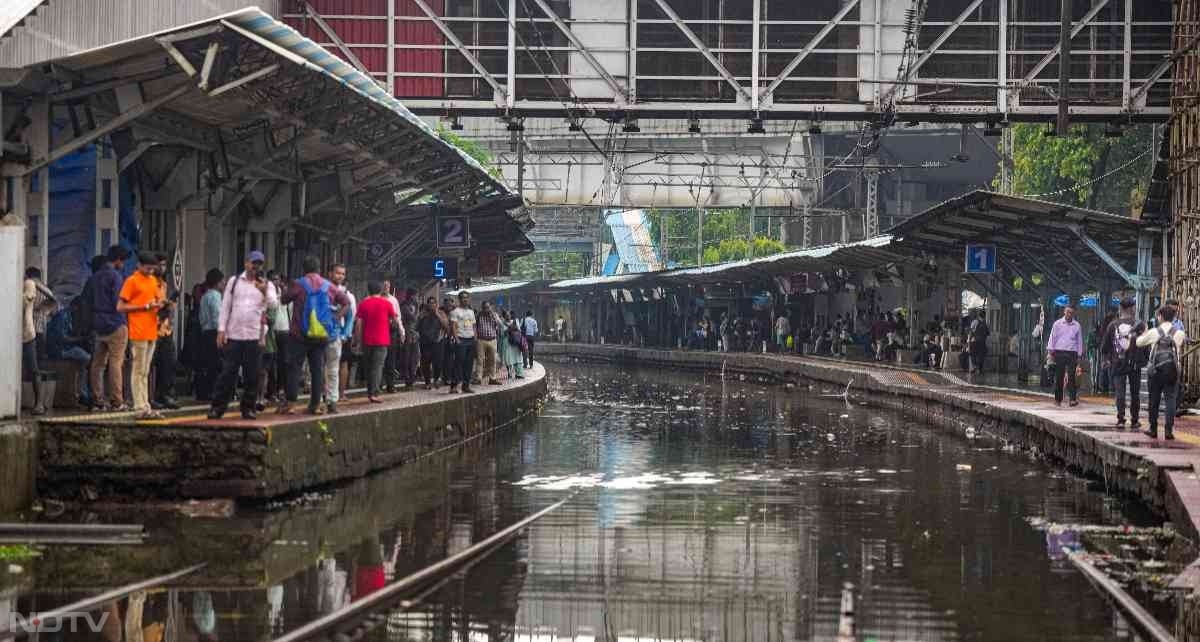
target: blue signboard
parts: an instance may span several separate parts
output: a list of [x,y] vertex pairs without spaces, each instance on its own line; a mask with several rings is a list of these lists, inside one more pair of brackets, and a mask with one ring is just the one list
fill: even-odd
[[986,273],[990,274],[996,272],[997,252],[995,245],[976,245],[966,244],[965,261],[965,272],[970,273]]

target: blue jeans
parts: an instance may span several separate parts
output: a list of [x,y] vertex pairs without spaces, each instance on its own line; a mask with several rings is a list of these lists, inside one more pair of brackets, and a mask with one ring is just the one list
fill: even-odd
[[464,389],[470,387],[473,372],[476,349],[475,338],[460,338],[453,345],[456,356],[456,369],[451,379],[451,386],[461,383]]

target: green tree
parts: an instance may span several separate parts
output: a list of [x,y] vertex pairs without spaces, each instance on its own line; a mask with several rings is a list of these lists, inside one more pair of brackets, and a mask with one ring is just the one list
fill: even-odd
[[[1047,136],[1045,125],[1022,123],[1012,125],[1012,193],[1071,205],[1127,214],[1139,207],[1146,191],[1155,156],[1152,149],[1153,125],[1138,125],[1127,128],[1121,138],[1104,137],[1104,126],[1099,124],[1074,125],[1069,136]],[[992,183],[995,189],[1001,188],[999,173]]]
[[[766,223],[762,220],[755,220],[748,208],[705,209],[703,235],[704,252],[703,257],[706,264],[770,255],[788,249],[780,242],[770,238]],[[662,225],[667,225],[668,247],[666,254],[669,261],[681,265],[696,265],[698,213],[695,209],[673,210],[647,210],[646,215],[649,222],[651,238],[659,245],[662,238]]]
[[502,173],[498,167],[494,166],[491,153],[479,142],[459,135],[446,128],[440,121],[437,126],[436,132],[439,137],[462,151],[482,165],[493,178],[501,179]]
[[511,275],[514,280],[522,281],[548,279],[562,279],[579,277],[587,274],[591,265],[584,261],[585,255],[579,253],[562,251],[543,251],[530,254],[513,260],[511,266]]

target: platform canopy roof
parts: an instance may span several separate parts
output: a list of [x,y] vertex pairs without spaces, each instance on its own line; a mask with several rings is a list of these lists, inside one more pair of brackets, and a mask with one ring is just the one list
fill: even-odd
[[[422,242],[432,243],[432,213],[447,209],[469,213],[477,242],[512,255],[533,250],[524,232],[532,226],[521,200],[469,155],[446,141],[369,76],[255,7],[192,24],[83,52],[1,75],[11,92],[48,96],[52,102],[74,107],[75,137],[54,145],[48,156],[28,159],[31,171],[107,134],[126,131],[134,136],[121,157],[142,145],[190,148],[210,153],[208,192],[244,190],[265,181],[304,186],[305,223],[327,229],[334,240],[370,237],[379,224],[392,224],[389,230],[413,240],[410,254],[423,251]],[[25,72],[14,84],[14,72]]]
[[1146,234],[1157,236],[1162,230],[1150,222],[1124,216],[1039,200],[981,190],[976,190],[944,202],[902,222],[887,231],[908,253],[919,252],[962,262],[967,244],[996,245],[998,267],[1016,275],[1040,274],[1064,291],[1074,290],[1067,285],[1097,286],[1099,280],[1127,280],[1118,271],[1118,267],[1127,274],[1136,273],[1139,238]]

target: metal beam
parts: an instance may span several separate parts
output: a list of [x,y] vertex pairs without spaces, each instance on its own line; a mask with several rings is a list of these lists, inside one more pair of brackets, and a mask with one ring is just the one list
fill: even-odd
[[1140,99],[1148,92],[1151,86],[1159,80],[1173,65],[1176,60],[1189,52],[1200,43],[1200,33],[1198,33],[1180,49],[1174,52],[1158,64],[1143,83],[1131,93],[1129,101],[1128,108],[1139,106]]
[[1070,293],[1070,289],[1063,282],[1058,279],[1053,270],[1049,269],[1043,261],[1032,253],[1024,246],[1017,246],[1017,251],[1030,263],[1039,270],[1043,278],[1048,281],[1056,287],[1062,292]]
[[57,147],[44,158],[34,160],[24,168],[23,175],[27,175],[44,167],[113,131],[121,128],[143,116],[187,93],[193,88],[190,82],[185,82],[166,93],[148,102],[144,102],[118,115],[106,123]]
[[[1024,77],[1021,84],[1026,85],[1030,84],[1033,80],[1054,58],[1058,56],[1062,48],[1062,41],[1061,37],[1059,43],[1038,62]],[[1075,24],[1071,30],[1070,37],[1073,38],[1079,34],[1095,17],[1107,4],[1109,0],[1096,0],[1095,4],[1092,6],[1079,23]]]
[[911,67],[906,70],[904,81],[913,78],[917,70],[926,63],[949,38],[983,2],[983,0],[973,0],[958,16],[954,21],[943,30]]
[[220,41],[213,40],[208,46],[200,73],[200,80],[198,85],[200,89],[207,91],[213,66],[220,47]]
[[999,300],[1003,298],[990,286],[986,283],[976,274],[971,273],[966,275],[988,294]]
[[220,222],[224,223],[227,219],[234,211],[240,203],[259,183],[260,179],[251,179],[236,192],[226,199],[222,204],[221,208],[215,215]]
[[1082,284],[1089,284],[1095,276],[1073,256],[1063,248],[1061,244],[1052,242],[1045,244],[1051,247],[1056,254],[1062,259],[1075,274]]
[[312,7],[311,3],[305,1],[304,8],[306,13],[329,38],[344,56],[349,63],[359,71],[373,80],[378,84],[383,85],[371,75],[371,73],[367,68],[317,11]]
[[[839,11],[830,22],[826,23],[809,41],[801,51],[792,59],[759,96],[760,103],[770,100],[774,92],[827,35],[839,24],[852,9],[858,5],[859,0],[849,0]],[[664,4],[665,0],[657,0],[660,4]],[[757,86],[753,90],[758,91]]]
[[[670,6],[667,0],[655,0],[660,9],[674,23],[693,45],[708,61],[721,76],[735,89],[737,93],[749,102],[750,96],[746,90],[703,42],[682,20]],[[859,0],[851,0],[853,4]],[[414,0],[420,3],[424,0]]]
[[213,89],[207,92],[208,96],[215,97],[226,92],[259,79],[277,72],[280,68],[280,64],[272,64]]
[[1073,226],[1073,231],[1088,248],[1117,274],[1123,280],[1131,287],[1137,290],[1148,290],[1154,287],[1156,280],[1152,277],[1144,277],[1130,272],[1095,240],[1090,237],[1082,226]]
[[533,0],[543,12],[558,28],[578,51],[585,60],[602,78],[614,93],[615,100],[622,105],[627,102],[625,91],[611,74],[607,71],[584,45],[565,22],[555,13],[545,0]]
[[131,151],[119,159],[118,164],[118,174],[122,173],[126,170],[142,155],[151,148],[159,144],[157,141],[142,141]]
[[[459,38],[448,26],[429,6],[425,0],[412,0],[438,28],[446,39],[457,48],[459,52],[506,103],[507,101],[507,93],[470,50],[468,50]],[[515,90],[511,86],[509,90]]]

